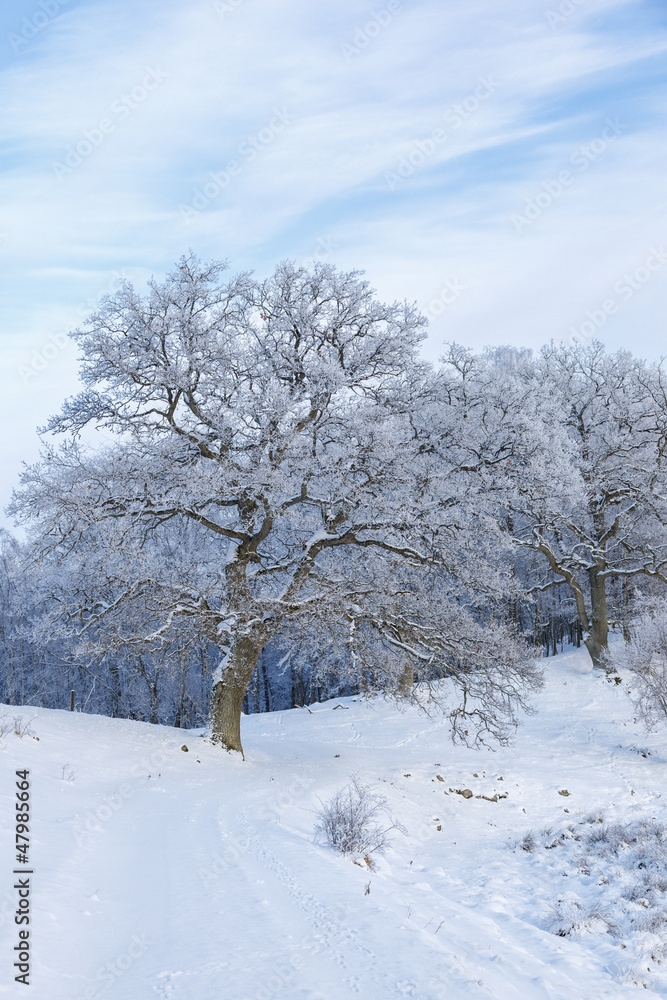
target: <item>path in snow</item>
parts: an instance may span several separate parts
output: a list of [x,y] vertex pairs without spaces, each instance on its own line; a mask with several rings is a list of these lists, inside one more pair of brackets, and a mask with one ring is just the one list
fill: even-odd
[[[35,709],[6,709],[31,718],[39,740],[8,735],[0,745],[4,885],[0,893],[1,996],[24,996],[12,979],[12,817],[14,769],[31,769],[33,813],[33,996],[42,1000],[220,1000],[349,1000],[360,997],[426,1000],[618,1000],[635,996],[667,996],[667,978],[659,966],[646,972],[648,990],[627,981],[646,958],[601,935],[562,939],[548,931],[548,912],[565,879],[514,847],[523,833],[602,807],[619,816],[665,815],[662,793],[666,765],[659,736],[647,737],[636,725],[622,689],[587,671],[585,657],[577,652],[547,661],[548,685],[539,698],[540,714],[527,720],[513,746],[493,753],[451,747],[445,726],[412,710],[397,712],[388,704],[347,699],[303,710],[244,718],[245,763],[207,745],[199,735],[137,723]],[[355,774],[386,796],[395,815],[407,827],[373,871],[340,857],[313,838],[317,807]],[[448,790],[468,787],[475,793],[469,800]],[[77,772],[73,782],[62,778],[65,763]],[[474,797],[507,792],[498,803]],[[636,748],[652,748],[645,758]]]

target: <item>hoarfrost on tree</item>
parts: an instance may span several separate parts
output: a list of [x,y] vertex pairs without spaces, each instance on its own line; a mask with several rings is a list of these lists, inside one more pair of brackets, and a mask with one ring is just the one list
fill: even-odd
[[[441,379],[417,354],[426,321],[411,304],[381,304],[360,274],[317,263],[310,271],[284,261],[266,281],[244,273],[225,281],[224,264],[205,265],[191,254],[161,283],[151,280],[146,297],[125,282],[74,335],[81,352],[83,389],[47,424],[42,461],[27,469],[11,510],[32,525],[34,552],[89,564],[78,600],[86,617],[101,573],[108,591],[92,612],[99,624],[114,618],[116,636],[131,641],[165,641],[171,630],[188,629],[218,645],[222,661],[214,679],[211,716],[212,738],[229,749],[241,750],[240,720],[243,697],[262,649],[271,641],[313,648],[326,642],[332,656],[370,684],[409,696],[416,680],[450,676],[463,698],[450,710],[453,732],[466,739],[506,738],[529,689],[539,683],[538,669],[519,638],[493,614],[509,582],[495,557],[502,537],[486,498],[489,477],[500,483],[503,446],[491,440],[482,420],[475,423],[476,445],[460,436],[467,403],[455,394],[445,401]],[[156,625],[147,636],[131,635],[137,602],[149,599]],[[87,428],[103,429],[113,443],[93,443]],[[49,434],[61,435],[65,442],[55,447]]]

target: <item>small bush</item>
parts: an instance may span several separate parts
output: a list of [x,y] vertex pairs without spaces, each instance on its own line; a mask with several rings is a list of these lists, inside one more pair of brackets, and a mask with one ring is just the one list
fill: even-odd
[[366,857],[373,853],[382,853],[389,845],[389,833],[394,830],[406,832],[391,814],[385,798],[371,791],[370,787],[360,784],[355,777],[347,786],[338,792],[328,803],[323,805],[319,813],[319,821],[315,832],[323,833],[329,844],[342,854]]
[[524,834],[522,839],[518,842],[518,846],[524,851],[528,853],[536,853],[538,846],[533,831],[529,831]]
[[593,828],[586,838],[589,844],[601,844],[607,842],[609,831],[607,826],[598,826]]
[[34,730],[30,727],[35,718],[25,721],[22,716],[16,716],[13,720],[13,733],[21,739],[27,736],[36,738]]
[[549,924],[551,932],[562,937],[581,935],[587,933],[606,933],[616,937],[620,935],[620,928],[606,909],[598,905],[586,906],[580,900],[573,896],[569,896],[556,902],[553,907]]

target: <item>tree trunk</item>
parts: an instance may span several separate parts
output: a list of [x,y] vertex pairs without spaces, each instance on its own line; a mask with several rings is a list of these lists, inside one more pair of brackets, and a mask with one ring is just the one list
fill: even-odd
[[240,731],[240,723],[243,699],[258,661],[260,653],[266,642],[266,637],[248,636],[241,636],[234,641],[230,650],[226,655],[221,678],[213,687],[211,711],[211,742],[220,744],[227,750],[243,753]]
[[621,588],[622,592],[622,631],[623,637],[626,643],[631,642],[631,634],[629,626],[630,592],[628,577],[624,575],[622,578]]
[[110,666],[110,686],[112,690],[112,694],[113,702],[111,710],[112,717],[121,717],[121,700],[122,692],[120,674],[117,663],[113,660]]
[[264,698],[265,712],[271,712],[271,689],[270,682],[266,665],[266,660],[264,656],[260,656],[260,665],[264,690]]
[[398,682],[398,693],[400,698],[409,698],[412,694],[414,686],[414,670],[412,664],[408,662],[405,665],[400,675]]
[[585,643],[594,665],[598,667],[605,667],[608,646],[608,621],[606,583],[606,579],[600,576],[596,567],[589,571],[591,602],[591,629]]
[[552,589],[552,597],[551,620],[553,654],[555,657],[558,653],[558,639],[557,630],[556,607],[556,598],[555,589]]

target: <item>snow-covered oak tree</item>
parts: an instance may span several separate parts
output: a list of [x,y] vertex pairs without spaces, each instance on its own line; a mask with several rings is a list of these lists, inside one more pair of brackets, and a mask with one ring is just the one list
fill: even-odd
[[639,576],[667,582],[667,543],[664,530],[667,519],[667,385],[663,363],[647,364],[624,350],[610,355],[598,341],[588,345],[548,346],[523,365],[522,376],[539,398],[551,401],[542,425],[551,433],[554,421],[566,430],[570,454],[566,465],[555,461],[552,479],[526,477],[513,513],[517,542],[544,557],[545,572],[536,589],[564,586],[571,590],[587,648],[594,664],[603,666],[607,655],[609,630],[608,581],[627,582]]
[[637,594],[633,602],[633,611],[629,632],[629,641],[614,650],[612,662],[616,665],[628,667],[632,674],[631,693],[637,713],[649,730],[667,722],[667,601],[664,596],[644,596]]
[[[66,436],[59,448],[46,442],[41,462],[27,469],[11,510],[32,525],[35,552],[83,562],[80,622],[117,620],[116,635],[129,636],[132,607],[151,606],[144,642],[166,641],[171,627],[186,622],[220,648],[223,657],[212,682],[212,740],[239,751],[242,700],[261,651],[271,641],[330,647],[355,675],[372,674],[386,690],[411,691],[413,680],[449,676],[463,698],[450,709],[453,732],[470,739],[489,733],[503,740],[527,689],[539,683],[537,669],[519,639],[493,619],[493,600],[503,585],[486,557],[490,536],[477,483],[485,458],[464,467],[459,448],[433,447],[431,425],[446,403],[435,399],[433,371],[417,357],[425,321],[409,304],[381,304],[358,272],[342,273],[325,263],[308,270],[284,263],[264,282],[245,274],[223,281],[223,264],[202,265],[192,254],[142,298],[128,282],[73,334],[81,350],[83,393],[68,401],[46,430]],[[175,525],[190,525],[187,544],[176,546],[167,561],[157,540]],[[97,442],[87,428],[103,429],[105,437]]]

